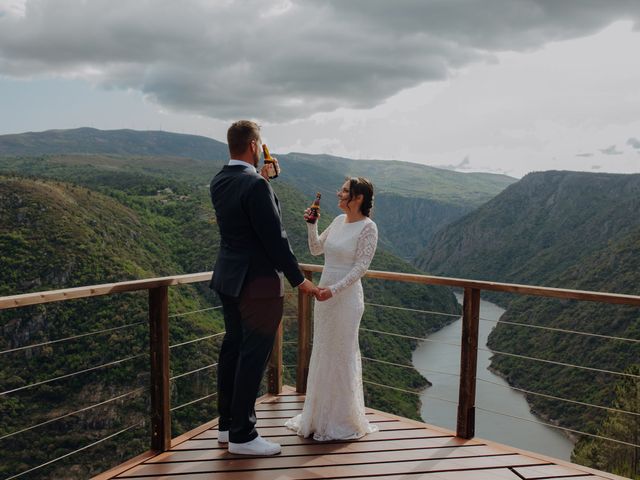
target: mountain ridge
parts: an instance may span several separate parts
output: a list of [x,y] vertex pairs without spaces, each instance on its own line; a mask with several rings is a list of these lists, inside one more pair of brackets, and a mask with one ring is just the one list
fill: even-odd
[[[288,183],[305,195],[309,204],[319,190],[324,195],[322,211],[334,215],[340,213],[334,195],[346,176],[367,176],[373,181],[376,189],[376,204],[372,213],[379,224],[382,244],[396,255],[409,260],[427,245],[436,230],[492,198],[515,179],[499,175],[455,172],[425,165],[394,160],[357,160],[327,155],[301,154],[277,154],[284,173],[275,183]],[[81,164],[104,170],[103,179],[108,182],[115,170],[130,170],[132,183],[137,175],[156,176],[159,171],[168,178],[184,177],[188,174],[191,182],[211,177],[228,160],[228,150],[224,143],[205,137],[163,132],[140,132],[132,130],[105,131],[88,128],[69,130],[60,130],[0,137],[0,171],[49,175],[50,170]],[[37,139],[35,146],[31,145],[34,135]],[[77,176],[77,168],[69,173]],[[399,207],[404,214],[397,215]],[[117,181],[122,181],[120,171]]]

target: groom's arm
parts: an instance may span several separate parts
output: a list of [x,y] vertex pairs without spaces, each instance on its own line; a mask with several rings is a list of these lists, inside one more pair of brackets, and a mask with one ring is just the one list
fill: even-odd
[[282,271],[289,282],[293,287],[297,287],[304,283],[305,279],[299,268],[298,263],[289,243],[287,235],[282,225],[275,198],[274,192],[266,180],[260,178],[251,188],[246,198],[246,208],[253,228],[276,269]]

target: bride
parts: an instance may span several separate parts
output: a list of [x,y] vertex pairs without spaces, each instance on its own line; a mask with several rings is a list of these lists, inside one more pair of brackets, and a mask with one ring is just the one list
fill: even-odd
[[[309,249],[313,255],[325,254],[325,263],[314,308],[314,338],[307,385],[306,397],[302,413],[288,420],[284,425],[305,437],[311,436],[319,441],[355,439],[378,430],[376,426],[370,425],[365,416],[361,359],[358,340],[358,330],[364,310],[363,290],[360,279],[368,268],[376,250],[378,234],[376,225],[369,217],[373,202],[373,187],[370,181],[361,177],[347,179],[338,193],[339,207],[344,213],[335,218],[327,229],[318,237],[317,224],[308,224],[308,237]],[[310,212],[306,209],[305,220]]]

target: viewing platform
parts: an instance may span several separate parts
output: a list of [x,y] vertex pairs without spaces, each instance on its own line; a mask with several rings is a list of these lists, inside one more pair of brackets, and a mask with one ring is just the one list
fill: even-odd
[[259,430],[263,436],[282,445],[282,454],[269,457],[247,457],[228,453],[226,447],[217,443],[217,421],[215,420],[173,440],[168,451],[155,454],[149,453],[94,478],[94,480],[124,479],[227,480],[258,480],[378,478],[382,480],[402,480],[423,479],[454,480],[590,479],[619,479],[624,478],[479,439],[468,440],[457,437],[454,432],[367,408],[367,416],[370,422],[378,426],[379,431],[354,441],[317,442],[312,439],[303,439],[282,425],[287,419],[301,412],[304,398],[291,387],[285,387],[280,395],[267,395],[261,398],[256,408]]
[[[368,419],[380,429],[358,440],[322,442],[302,438],[284,427],[284,422],[302,410],[312,344],[312,299],[298,294],[296,320],[296,343],[297,352],[296,365],[283,365],[283,326],[277,336],[267,372],[266,394],[260,398],[257,407],[258,429],[262,435],[281,444],[282,454],[271,457],[248,457],[229,454],[224,446],[217,443],[217,420],[213,419],[173,439],[171,429],[173,412],[177,409],[204,401],[215,405],[215,392],[177,406],[171,406],[171,382],[197,371],[215,368],[216,364],[170,376],[170,349],[202,340],[198,338],[170,346],[169,335],[169,316],[169,287],[209,281],[212,272],[133,281],[11,296],[0,298],[0,311],[85,298],[115,295],[137,291],[148,291],[148,319],[131,325],[148,325],[149,348],[144,354],[149,360],[149,378],[147,386],[69,413],[52,412],[46,421],[5,433],[0,439],[11,442],[28,432],[113,401],[119,401],[144,389],[149,396],[147,407],[149,439],[147,452],[93,477],[97,480],[127,478],[191,480],[204,479],[246,480],[281,479],[351,478],[468,480],[509,479],[618,479],[622,477],[475,437],[475,426],[479,308],[481,291],[490,291],[640,307],[640,296],[602,293],[378,271],[368,271],[365,277],[393,281],[454,287],[464,290],[460,352],[459,383],[455,432],[367,407]],[[44,461],[28,466],[6,478],[41,478],[40,471],[101,443],[101,439],[70,451],[43,452]],[[14,388],[0,393],[6,398],[18,392],[126,361],[126,358]],[[11,348],[2,354],[129,327],[124,325],[29,345]],[[283,366],[295,369],[295,387],[283,385]],[[639,413],[567,400],[573,403],[638,416]],[[138,423],[111,434],[103,440],[120,441],[119,435],[139,425]],[[309,278],[323,267],[303,264],[304,275]],[[638,451],[637,442],[605,439]],[[619,372],[607,372],[636,380],[637,375]],[[221,338],[222,331],[201,338]],[[380,385],[365,379],[365,383],[393,389],[391,385]],[[376,332],[401,337],[398,333]],[[639,339],[622,339],[637,343]],[[569,430],[578,434],[591,434]]]

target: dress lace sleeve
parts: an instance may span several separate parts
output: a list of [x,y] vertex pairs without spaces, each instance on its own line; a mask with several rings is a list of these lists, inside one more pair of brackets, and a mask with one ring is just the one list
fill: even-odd
[[324,253],[324,245],[327,237],[332,227],[336,221],[340,217],[336,217],[332,222],[322,233],[323,234],[318,235],[318,226],[317,222],[314,224],[307,224],[308,232],[308,242],[310,253],[315,256],[320,255]]
[[329,287],[334,296],[350,286],[363,276],[369,267],[376,251],[378,236],[377,225],[373,222],[369,222],[362,230],[358,238],[356,249],[356,260],[354,266],[344,278],[337,283]]

